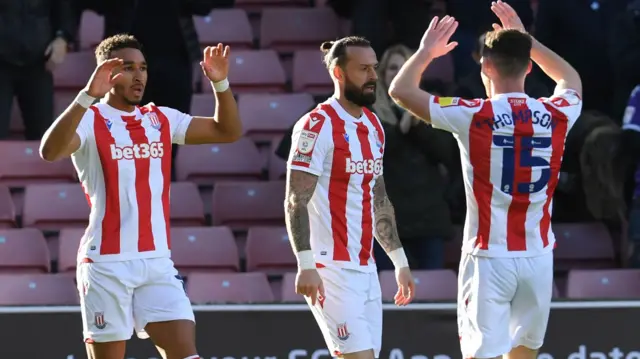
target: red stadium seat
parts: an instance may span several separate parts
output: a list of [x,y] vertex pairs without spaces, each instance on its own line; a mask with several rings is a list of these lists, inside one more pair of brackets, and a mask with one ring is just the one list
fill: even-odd
[[303,50],[294,52],[293,63],[293,91],[298,92],[307,92],[316,95],[327,95],[332,93],[334,89],[331,78],[326,68],[322,62],[322,53],[318,50]]
[[189,272],[215,271],[226,272],[239,270],[239,258],[237,245],[230,229],[226,227],[180,227],[171,229],[171,244],[172,258],[177,269],[184,275],[188,276]]
[[274,301],[274,297],[268,282],[267,277],[264,273],[255,272],[251,273],[192,273],[187,279],[187,290],[189,297],[194,304],[203,304],[214,303],[218,304],[227,303],[270,303]]
[[209,185],[219,180],[224,179],[244,180],[248,179],[255,180],[261,177],[263,169],[263,161],[258,150],[253,142],[247,138],[243,138],[233,143],[208,145],[184,146],[176,154],[176,175],[179,181],[191,181],[203,185]]
[[82,236],[84,235],[85,229],[81,228],[63,228],[59,234],[59,243],[58,272],[68,272],[75,271],[77,264],[77,256],[78,250]]
[[16,226],[16,210],[8,187],[4,185],[0,184],[0,228],[12,228]]
[[[229,81],[232,85],[235,94],[258,92],[261,93],[280,93],[285,91],[286,79],[284,70],[276,52],[273,50],[256,50],[250,51],[232,51],[230,59]],[[202,81],[202,91],[207,93],[211,91],[209,81]]]
[[265,9],[262,14],[261,22],[260,47],[273,49],[280,52],[291,52],[301,49],[310,49],[317,50],[322,42],[338,37],[338,18],[334,11],[328,7],[323,8],[283,8]]
[[297,273],[295,272],[290,272],[284,274],[281,287],[282,295],[281,293],[282,302],[289,303],[306,303],[305,297],[295,292],[295,281]]
[[253,227],[249,229],[247,236],[246,251],[247,271],[262,271],[268,274],[281,274],[297,269],[297,261],[293,253],[285,227]]
[[573,270],[569,271],[567,282],[567,298],[574,299],[637,299],[640,295],[640,269],[610,269],[608,270]]
[[214,187],[212,199],[212,216],[214,224],[230,226],[234,229],[245,229],[252,226],[269,225],[282,225],[284,221],[284,201],[285,183],[280,181],[272,182],[245,182],[219,183]]
[[90,50],[97,46],[102,41],[104,34],[104,17],[90,10],[86,10],[82,13],[79,31],[80,49],[85,50]]
[[[457,277],[455,272],[451,270],[414,270],[412,272],[416,285],[415,301],[446,301],[457,299]],[[382,271],[379,273],[382,293],[382,300],[386,302],[393,302],[395,294],[397,293],[397,285],[394,271]]]
[[616,266],[613,242],[605,226],[599,223],[572,223],[570,224],[553,224],[552,226],[557,242],[557,247],[554,251],[555,263],[555,269],[559,271],[565,271],[571,269],[590,269],[611,268]]
[[63,63],[57,66],[53,72],[54,81],[54,85],[56,89],[68,91],[78,91],[86,86],[87,82],[95,69],[96,65],[95,54],[91,51],[81,51],[68,53]]
[[316,104],[312,96],[306,93],[297,93],[295,94],[250,94],[240,95],[238,101],[239,112],[242,119],[246,135],[250,137],[255,141],[270,141],[275,137],[283,134],[301,117],[312,109]]
[[24,227],[33,227],[49,231],[56,231],[66,227],[87,227],[90,211],[86,196],[80,184],[35,184],[26,186],[25,192],[23,220]]
[[275,150],[277,149],[282,138],[280,137],[274,139],[271,146],[269,150],[269,166],[268,170],[269,174],[269,179],[273,181],[283,180],[286,178],[287,164],[285,160],[279,157],[275,154]]
[[194,16],[194,22],[199,41],[202,47],[209,46],[214,46],[220,43],[231,46],[232,51],[242,49],[248,49],[252,47],[253,43],[253,34],[247,13],[241,9],[215,9],[207,16]]
[[51,163],[43,161],[39,155],[39,141],[0,141],[0,151],[3,155],[3,159],[0,163],[0,183],[13,187],[22,187],[26,184],[42,183],[76,182],[75,172],[71,160],[67,159]]
[[275,7],[279,7],[308,6],[309,2],[308,0],[235,0],[234,5],[236,7],[248,10],[249,11],[259,11],[268,8]]
[[215,106],[216,106],[215,97],[212,92],[203,93],[193,94],[192,97],[190,109],[190,114],[193,116],[212,117],[214,116]]
[[0,274],[0,306],[33,306],[56,305],[75,305],[79,304],[79,298],[78,291],[74,282],[74,277],[67,275],[41,274]]
[[171,226],[197,226],[205,224],[205,220],[204,207],[196,184],[189,182],[175,182],[171,184],[170,207]]
[[0,230],[0,271],[4,273],[8,272],[13,273],[19,272],[26,273],[50,272],[50,257],[49,252],[45,238],[39,230],[31,228],[23,229],[10,229]]

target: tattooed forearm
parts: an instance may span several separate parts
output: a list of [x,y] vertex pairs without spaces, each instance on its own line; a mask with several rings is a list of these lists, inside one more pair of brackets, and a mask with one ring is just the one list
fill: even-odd
[[285,204],[285,221],[290,241],[295,253],[302,251],[311,249],[310,240],[310,234],[309,215],[307,205],[314,193],[317,181],[317,176],[304,172],[292,170],[288,177]]
[[399,237],[396,224],[394,208],[387,195],[383,177],[379,177],[377,180],[373,190],[374,198],[374,206],[375,228],[376,239],[384,249],[387,254],[394,250],[402,247]]

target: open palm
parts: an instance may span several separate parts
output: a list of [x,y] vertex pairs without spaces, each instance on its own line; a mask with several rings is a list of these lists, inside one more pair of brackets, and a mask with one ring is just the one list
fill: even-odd
[[227,78],[229,69],[229,63],[230,47],[220,43],[216,46],[210,46],[205,48],[204,51],[203,61],[200,62],[203,72],[208,79],[213,82],[218,82]]
[[524,32],[525,28],[521,20],[514,9],[508,4],[502,1],[498,1],[496,2],[492,2],[491,9],[496,15],[499,19],[502,25],[494,24],[493,25],[494,30],[507,29],[514,29],[519,30]]
[[123,74],[114,72],[123,64],[123,60],[116,58],[103,61],[99,64],[94,71],[87,85],[86,90],[88,95],[95,98],[101,98],[112,89],[115,84],[122,75]]
[[421,41],[421,48],[429,52],[434,58],[442,56],[453,50],[458,44],[457,42],[450,42],[450,38],[458,27],[458,22],[452,17],[448,15],[440,19],[436,16],[433,18]]

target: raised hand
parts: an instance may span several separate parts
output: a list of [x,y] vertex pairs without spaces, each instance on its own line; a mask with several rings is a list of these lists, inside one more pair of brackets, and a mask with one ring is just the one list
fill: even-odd
[[218,82],[227,78],[229,69],[229,63],[230,47],[220,43],[216,46],[210,46],[205,48],[204,51],[203,61],[200,62],[204,75],[212,82]]
[[421,41],[421,45],[420,46],[421,50],[427,51],[435,58],[445,55],[454,49],[459,44],[456,42],[448,42],[458,26],[458,22],[454,18],[447,15],[440,20],[436,15],[432,20]]
[[100,98],[110,91],[118,80],[123,75],[120,73],[113,73],[123,64],[123,60],[116,58],[103,61],[99,64],[94,71],[85,89],[88,95],[95,98]]
[[524,26],[521,20],[514,9],[508,4],[500,0],[496,2],[492,2],[491,9],[496,15],[500,19],[501,25],[493,23],[494,30],[507,29],[514,29],[522,31],[526,31]]

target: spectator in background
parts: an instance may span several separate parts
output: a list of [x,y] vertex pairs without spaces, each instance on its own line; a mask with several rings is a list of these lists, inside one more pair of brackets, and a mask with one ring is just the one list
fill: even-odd
[[629,216],[629,229],[628,233],[630,260],[630,266],[636,268],[640,268],[640,168],[638,164],[640,161],[640,84],[634,88],[629,99],[623,118],[622,149],[621,153],[624,160],[627,165],[627,172],[634,174],[632,189],[632,193],[631,210]]
[[[142,44],[148,66],[149,79],[142,103],[154,102],[189,114],[194,84],[193,78],[194,64],[202,57],[199,43],[192,16],[197,15],[205,16],[209,14],[215,5],[232,5],[234,0],[77,0],[80,6],[91,9],[105,17],[105,37],[121,33],[128,33],[136,37]],[[177,152],[175,144],[172,153],[174,159]],[[175,179],[175,173],[172,168],[172,178]]]
[[[378,75],[379,79],[374,110],[382,122],[385,133],[385,153],[384,158],[385,180],[389,197],[394,205],[399,235],[409,257],[412,269],[438,269],[444,267],[444,242],[451,236],[452,228],[450,212],[446,197],[447,187],[445,176],[441,173],[439,165],[443,164],[449,168],[459,166],[459,159],[455,157],[455,142],[450,134],[433,128],[423,122],[416,119],[409,113],[397,106],[388,96],[388,87],[391,81],[413,52],[403,45],[396,45],[389,48],[381,58]],[[374,252],[378,268],[383,271],[395,268],[379,245],[374,244]]]
[[613,109],[614,119],[622,119],[624,110],[627,102],[629,94],[640,81],[640,0],[635,0],[628,5],[626,11],[620,13],[612,25],[611,48],[610,60],[613,67],[614,78],[613,97]]
[[9,134],[13,97],[17,98],[25,127],[25,136],[27,140],[39,140],[53,120],[53,94],[54,88],[52,70],[64,61],[67,50],[67,45],[74,37],[74,27],[72,6],[69,0],[2,0],[0,7],[0,139],[8,138]]
[[[486,91],[479,71],[473,71],[460,80],[457,88],[455,91],[455,96],[469,99],[482,98],[486,98]],[[525,80],[525,92],[534,98],[546,97],[550,95],[551,93],[550,89],[536,76],[527,76]],[[485,33],[479,36],[479,37],[475,47],[471,55],[471,57],[478,66],[480,65],[481,54],[481,50],[484,45],[485,39]]]
[[[609,36],[613,23],[618,15],[625,10],[628,0],[562,0],[539,0],[536,22],[536,38],[573,65],[582,78],[583,86],[584,110],[596,110],[611,116],[612,112],[612,107],[614,79],[614,70],[609,56],[610,42]],[[551,81],[547,77],[543,75],[544,81]],[[626,33],[621,36],[630,36]]]

